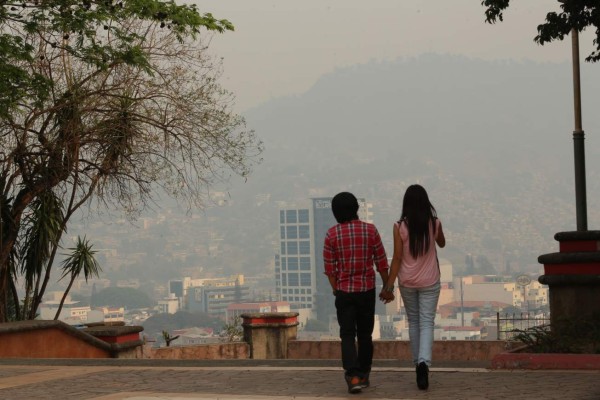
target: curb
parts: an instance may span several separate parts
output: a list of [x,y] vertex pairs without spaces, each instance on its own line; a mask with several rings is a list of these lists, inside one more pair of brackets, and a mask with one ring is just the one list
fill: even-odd
[[512,353],[502,353],[497,355],[492,359],[491,366],[492,369],[520,369],[543,370],[600,370],[600,354],[556,354]]

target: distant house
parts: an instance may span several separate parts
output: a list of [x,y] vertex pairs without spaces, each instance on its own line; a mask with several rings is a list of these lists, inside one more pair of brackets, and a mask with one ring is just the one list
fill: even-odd
[[463,326],[449,326],[436,329],[435,336],[435,340],[481,340],[483,327]]
[[179,345],[183,346],[194,345],[219,342],[220,338],[214,336],[214,332],[212,328],[192,327],[194,328],[190,328],[175,330],[171,333],[173,337],[178,336],[180,337],[172,342],[172,345]]

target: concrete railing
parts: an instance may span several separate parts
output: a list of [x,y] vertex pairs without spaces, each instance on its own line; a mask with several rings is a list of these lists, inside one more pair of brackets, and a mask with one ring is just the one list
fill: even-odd
[[[250,358],[259,359],[341,359],[340,341],[332,340],[319,340],[315,341],[297,340],[297,313],[255,313],[242,315],[245,341],[249,344]],[[433,348],[433,358],[437,360],[450,361],[488,361],[506,349],[506,342],[502,341],[435,341]],[[385,340],[375,340],[374,345],[374,359],[402,359],[407,360],[411,358],[409,341]]]
[[0,358],[136,358],[142,342],[139,338],[140,327],[113,326],[109,327],[95,327],[90,333],[75,328],[60,321],[50,320],[35,320],[31,321],[19,321],[0,324]]
[[[297,313],[251,313],[242,315],[244,334],[244,342],[228,342],[211,344],[154,348],[143,346],[138,337],[142,327],[120,326],[97,326],[79,330],[58,321],[29,321],[0,324],[0,357],[37,358],[105,358],[109,357],[126,358],[201,360],[248,359],[341,359],[340,340],[297,340]],[[435,341],[433,348],[433,359],[443,361],[490,361],[505,350],[506,341]],[[410,360],[409,342],[389,340],[381,341],[377,339],[374,343],[374,359],[389,359]]]

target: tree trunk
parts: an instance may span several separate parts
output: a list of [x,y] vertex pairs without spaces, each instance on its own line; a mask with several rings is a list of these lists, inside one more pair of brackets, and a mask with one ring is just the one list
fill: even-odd
[[[18,293],[13,279],[10,279],[10,282],[9,282],[14,305],[15,305],[15,315],[17,320],[24,319],[25,319],[25,309],[23,309],[23,315],[20,315],[21,313],[18,295]],[[8,298],[7,300],[7,305],[8,303]]]
[[70,290],[73,284],[76,277],[76,275],[72,275],[69,284],[64,293],[60,303],[56,314],[54,318],[54,320],[58,320],[59,317],[63,307],[63,305]]

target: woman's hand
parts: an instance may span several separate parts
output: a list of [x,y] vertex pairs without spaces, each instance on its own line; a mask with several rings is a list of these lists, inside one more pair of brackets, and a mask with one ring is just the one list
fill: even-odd
[[393,293],[385,290],[385,288],[380,292],[379,297],[379,299],[386,304],[387,304],[391,302],[395,299],[395,297]]

